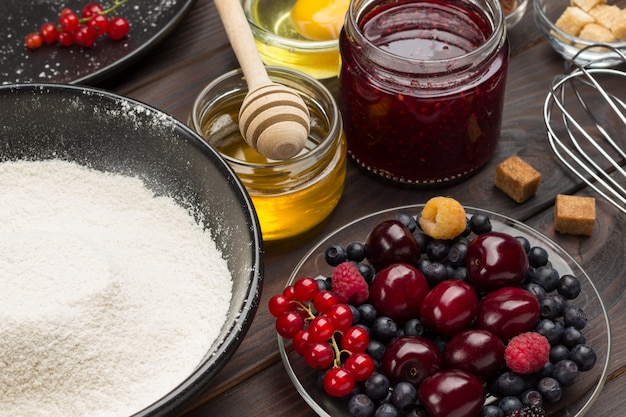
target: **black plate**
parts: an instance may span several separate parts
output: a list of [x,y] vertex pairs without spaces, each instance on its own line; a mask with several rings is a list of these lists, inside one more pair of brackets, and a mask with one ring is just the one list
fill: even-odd
[[[57,45],[43,45],[40,49],[32,51],[25,47],[25,38],[27,34],[38,31],[40,26],[46,21],[57,24],[61,8],[70,7],[78,13],[88,0],[50,0],[36,1],[14,0],[0,0],[0,85],[19,83],[49,83],[94,84],[104,79],[139,58],[165,38],[177,25],[191,8],[195,0],[130,0],[115,10],[117,14],[126,18],[131,26],[129,35],[126,39],[116,42],[102,36],[93,48],[82,48],[78,46],[64,47]],[[99,3],[106,8],[112,4],[112,0],[103,0]]]

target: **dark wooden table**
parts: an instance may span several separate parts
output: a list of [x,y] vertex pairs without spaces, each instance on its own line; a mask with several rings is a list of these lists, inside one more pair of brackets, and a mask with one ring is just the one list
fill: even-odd
[[[553,239],[574,257],[597,283],[609,314],[613,332],[613,352],[606,387],[590,412],[590,416],[626,416],[626,327],[626,258],[625,253],[626,217],[603,200],[597,199],[597,223],[593,237],[582,237],[556,234],[553,229],[553,205],[556,194],[594,195],[561,167],[549,149],[542,114],[542,107],[552,79],[563,71],[563,61],[540,35],[534,25],[532,3],[523,21],[508,34],[512,48],[500,145],[489,164],[471,178],[457,185],[438,189],[409,189],[383,182],[366,174],[353,165],[349,166],[345,191],[337,208],[325,222],[310,233],[295,240],[266,246],[264,290],[260,306],[250,329],[237,352],[199,402],[186,415],[190,417],[217,416],[314,416],[313,412],[301,398],[291,383],[280,360],[272,318],[267,309],[267,300],[281,290],[297,262],[314,243],[331,231],[351,220],[382,209],[403,205],[423,203],[433,195],[450,195],[466,205],[491,209],[527,223]],[[147,103],[186,122],[194,99],[203,87],[217,76],[238,67],[211,0],[198,0],[180,25],[161,45],[138,62],[99,86]],[[496,164],[513,154],[518,154],[544,174],[538,194],[523,204],[517,204],[494,187],[493,176]],[[336,79],[325,83],[336,92]]]

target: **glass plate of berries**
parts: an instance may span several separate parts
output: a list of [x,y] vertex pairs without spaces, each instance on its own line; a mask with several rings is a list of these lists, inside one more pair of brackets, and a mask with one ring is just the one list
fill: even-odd
[[346,417],[503,417],[584,416],[603,388],[612,344],[607,312],[594,284],[572,257],[547,237],[520,222],[486,210],[467,207],[448,197],[434,197],[424,205],[404,206],[375,213],[349,223],[317,243],[296,266],[282,294],[272,296],[268,307],[276,319],[279,349],[288,375],[305,401],[319,416]]

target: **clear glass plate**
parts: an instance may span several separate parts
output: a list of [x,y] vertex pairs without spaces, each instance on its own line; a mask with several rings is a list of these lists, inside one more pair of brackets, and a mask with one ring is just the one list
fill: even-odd
[[[581,373],[578,381],[571,386],[564,388],[563,398],[557,403],[545,406],[547,415],[551,417],[581,417],[586,414],[603,388],[606,377],[611,347],[611,332],[606,310],[598,292],[592,281],[573,258],[554,242],[539,232],[513,219],[485,210],[465,207],[467,214],[481,212],[489,215],[494,230],[504,232],[516,236],[525,236],[533,246],[540,246],[548,250],[550,263],[561,275],[572,274],[578,277],[582,284],[581,294],[572,303],[584,309],[588,317],[588,324],[583,330],[589,345],[593,347],[597,355],[597,361],[593,369]],[[372,228],[383,220],[392,219],[396,213],[406,213],[417,216],[421,211],[424,205],[415,205],[394,208],[375,213],[353,221],[327,236],[314,246],[297,265],[286,285],[289,285],[302,276],[326,276],[332,269],[325,261],[325,249],[335,243],[346,245],[354,241],[364,242],[367,235]],[[278,344],[283,363],[290,378],[301,396],[318,415],[324,417],[349,417],[346,403],[325,394],[318,384],[318,372],[308,367],[300,355],[293,350],[290,342],[278,336]]]

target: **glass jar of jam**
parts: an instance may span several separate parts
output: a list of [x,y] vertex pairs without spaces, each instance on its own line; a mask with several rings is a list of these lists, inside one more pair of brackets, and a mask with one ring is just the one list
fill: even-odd
[[308,108],[311,116],[311,127],[309,137],[304,149],[296,156],[286,160],[270,160],[247,145],[239,130],[238,121],[239,110],[248,90],[241,70],[232,71],[219,77],[205,87],[195,100],[189,120],[189,126],[198,133],[224,157],[248,191],[258,216],[264,241],[275,241],[297,236],[311,229],[323,221],[336,207],[343,192],[347,166],[346,142],[341,119],[335,100],[327,88],[311,76],[292,69],[267,66],[268,74],[274,82],[287,86],[299,92]]
[[339,106],[343,116],[349,155],[362,167],[380,176],[397,182],[419,185],[443,185],[466,177],[485,164],[493,153],[499,140],[509,51],[503,14],[498,0],[352,0],[340,39],[342,63],[339,81]]

